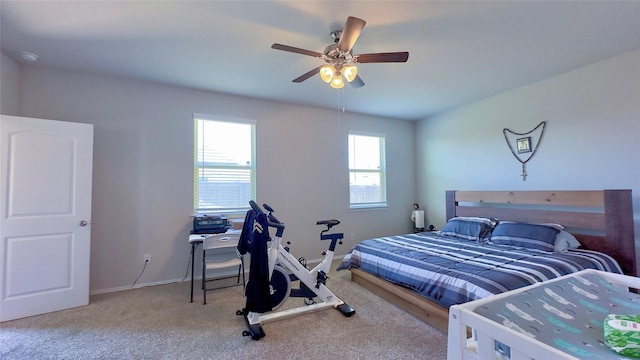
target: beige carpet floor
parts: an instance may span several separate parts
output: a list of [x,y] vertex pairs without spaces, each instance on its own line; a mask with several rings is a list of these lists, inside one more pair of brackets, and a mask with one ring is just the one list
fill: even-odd
[[[339,297],[356,309],[356,314],[348,318],[332,309],[264,324],[265,338],[257,341],[241,336],[245,326],[244,318],[234,313],[245,305],[240,286],[216,290],[208,293],[208,305],[202,305],[202,293],[196,289],[194,303],[189,302],[189,281],[91,296],[89,306],[0,323],[0,359],[8,359],[275,359],[446,359],[446,336],[442,333],[350,281],[349,271],[331,271],[328,287]],[[289,307],[304,306],[301,298],[290,298],[285,305]]]

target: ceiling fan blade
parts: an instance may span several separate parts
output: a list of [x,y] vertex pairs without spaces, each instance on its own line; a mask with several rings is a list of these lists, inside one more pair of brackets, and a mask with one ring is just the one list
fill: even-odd
[[365,85],[365,84],[359,75],[356,75],[355,79],[350,83],[353,88],[356,89],[361,87]]
[[292,81],[292,82],[299,83],[304,81],[319,73],[320,70],[322,66],[318,66],[318,67],[311,70],[304,74],[293,80]]
[[275,43],[270,47],[273,49],[279,50],[296,53],[310,56],[315,57],[321,57],[322,55],[321,53],[309,50],[294,47],[286,45]]
[[338,43],[338,48],[345,53],[350,51],[358,38],[360,34],[366,23],[364,20],[354,17],[348,17]]
[[405,62],[408,60],[409,54],[408,52],[392,52],[390,53],[379,53],[361,54],[357,55],[356,63],[372,63],[395,62]]

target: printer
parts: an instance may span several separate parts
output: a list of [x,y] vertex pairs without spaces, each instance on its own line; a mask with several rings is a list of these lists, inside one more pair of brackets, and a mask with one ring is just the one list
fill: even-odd
[[193,221],[193,230],[190,232],[193,234],[209,234],[224,233],[231,227],[226,217],[222,215],[195,215]]

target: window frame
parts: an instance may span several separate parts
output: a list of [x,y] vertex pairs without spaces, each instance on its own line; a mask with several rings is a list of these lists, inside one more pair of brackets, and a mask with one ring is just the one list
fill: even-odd
[[[255,200],[257,191],[256,138],[256,133],[257,121],[251,119],[247,119],[213,115],[207,114],[193,113],[194,135],[194,143],[193,148],[194,152],[193,163],[194,161],[193,184],[193,209],[195,215],[206,214],[244,214],[250,207],[249,200]],[[208,166],[209,169],[248,169],[250,172],[250,197],[243,206],[239,207],[201,208],[198,206],[200,202],[199,187],[199,182],[198,180],[202,163],[202,160],[198,158],[199,150],[198,146],[199,126],[199,121],[207,121],[238,124],[245,124],[251,126],[251,156],[250,165],[246,166],[236,166],[232,165],[216,166]]]
[[[348,158],[347,160],[349,184],[349,209],[368,209],[383,208],[387,207],[388,202],[387,195],[387,185],[386,154],[386,135],[384,134],[358,131],[349,131],[347,135]],[[380,168],[376,170],[372,169],[365,169],[351,168],[351,148],[349,144],[351,136],[360,137],[370,137],[377,138],[379,143],[379,159]],[[380,197],[379,201],[371,202],[352,202],[352,198],[351,177],[353,173],[371,173],[373,172],[379,174],[380,180]]]

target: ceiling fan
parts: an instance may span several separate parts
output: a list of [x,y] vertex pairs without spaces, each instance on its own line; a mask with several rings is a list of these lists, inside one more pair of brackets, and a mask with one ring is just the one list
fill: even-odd
[[323,53],[294,47],[286,45],[275,43],[271,46],[273,49],[291,52],[314,57],[322,59],[326,64],[319,66],[296,78],[291,82],[299,83],[308,79],[317,74],[320,74],[321,79],[333,88],[342,88],[344,85],[344,80],[351,83],[352,87],[357,88],[364,86],[364,83],[358,74],[356,64],[369,63],[400,62],[406,62],[409,56],[409,52],[400,52],[357,54],[352,54],[352,48],[359,36],[366,23],[364,20],[352,16],[348,17],[343,30],[338,30],[331,33],[331,37],[335,43],[326,47]]

